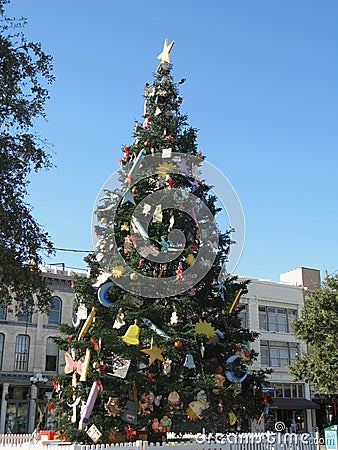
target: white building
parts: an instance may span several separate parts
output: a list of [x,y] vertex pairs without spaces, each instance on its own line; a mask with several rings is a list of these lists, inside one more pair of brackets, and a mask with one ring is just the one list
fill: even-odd
[[71,323],[74,294],[71,285],[75,270],[62,268],[61,270],[55,266],[45,266],[43,270],[53,294],[53,306],[49,314],[34,313],[17,317],[5,307],[0,309],[0,433],[28,433],[33,431],[39,422],[47,427],[48,415],[47,403],[53,391],[52,383],[46,379],[58,372],[63,360],[52,338],[60,334],[58,328],[60,323]]
[[288,367],[293,361],[297,354],[301,355],[306,349],[305,345],[294,337],[292,330],[292,320],[299,317],[304,303],[304,297],[307,289],[320,285],[320,271],[312,269],[301,268],[280,275],[281,282],[276,282],[258,279],[251,279],[248,288],[249,293],[242,297],[241,303],[246,305],[244,316],[247,328],[260,333],[260,337],[253,343],[253,347],[259,354],[259,359],[253,364],[252,369],[269,368],[273,369],[273,373],[269,376],[270,386],[276,390],[270,394],[273,398],[272,405],[269,410],[269,414],[264,417],[261,428],[274,430],[275,422],[282,422],[290,429],[292,421],[296,423],[298,431],[310,431],[317,425],[315,411],[319,409],[319,405],[311,400],[312,396],[308,382],[292,382],[292,377],[288,372]]
[[[71,323],[74,295],[71,285],[75,270],[46,266],[44,272],[53,294],[53,307],[48,315],[35,313],[31,316],[16,317],[4,308],[0,309],[0,433],[28,433],[33,431],[37,425],[47,430],[50,426],[47,403],[53,391],[52,383],[45,380],[59,372],[64,361],[52,338],[59,335],[59,323]],[[276,390],[271,394],[274,398],[272,406],[260,425],[262,429],[273,428],[276,421],[282,421],[289,428],[293,418],[299,431],[310,431],[316,424],[315,408],[319,406],[311,401],[311,393],[307,382],[293,382],[287,368],[298,353],[302,353],[306,347],[292,335],[292,320],[300,315],[306,290],[320,284],[320,275],[318,270],[301,268],[281,275],[281,282],[252,279],[248,287],[249,291],[240,301],[247,306],[242,314],[246,327],[259,332],[261,336],[252,344],[259,355],[259,360],[253,364],[253,369],[270,368],[274,370],[270,377],[270,386]],[[82,270],[81,275],[87,275]]]

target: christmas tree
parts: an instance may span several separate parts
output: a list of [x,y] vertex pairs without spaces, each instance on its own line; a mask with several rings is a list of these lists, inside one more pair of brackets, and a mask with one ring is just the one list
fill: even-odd
[[202,432],[248,431],[251,420],[260,417],[264,408],[261,387],[267,373],[252,371],[249,364],[259,355],[249,347],[258,334],[242,327],[239,302],[241,296],[247,292],[247,284],[226,272],[226,264],[233,241],[231,227],[223,233],[217,229],[215,217],[219,209],[216,196],[203,177],[204,157],[197,147],[197,131],[188,125],[187,116],[180,112],[182,100],[177,89],[185,80],[175,83],[171,73],[170,51],[173,45],[166,40],[152,84],[146,84],[144,96],[144,115],[141,123],[135,122],[133,144],[123,147],[119,170],[105,186],[95,208],[95,253],[86,257],[89,268],[88,278],[76,277],[74,284],[77,303],[72,327],[63,324],[61,328],[66,337],[57,339],[58,346],[65,351],[65,374],[54,378],[55,395],[53,406],[55,413],[55,427],[67,439],[73,442],[110,442],[140,438],[156,441],[165,439],[169,433]]

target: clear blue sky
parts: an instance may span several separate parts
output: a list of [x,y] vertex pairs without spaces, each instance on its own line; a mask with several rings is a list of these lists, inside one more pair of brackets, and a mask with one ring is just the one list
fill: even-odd
[[[188,113],[190,125],[199,129],[198,140],[199,148],[231,181],[242,203],[246,222],[246,240],[242,257],[236,271],[241,275],[278,280],[280,273],[302,266],[315,268],[332,273],[338,270],[338,206],[338,2],[334,0],[272,0],[159,1],[63,0],[13,0],[6,9],[8,16],[25,16],[29,20],[25,32],[29,39],[41,42],[45,51],[53,55],[56,81],[50,90],[51,98],[47,106],[48,123],[36,122],[36,130],[53,145],[55,169],[32,177],[29,200],[34,207],[34,215],[50,234],[56,247],[92,250],[91,229],[92,210],[97,195],[106,179],[117,169],[122,146],[131,144],[134,119],[142,120],[144,83],[150,82],[166,37],[176,42],[171,53],[175,80],[188,78],[179,91],[183,98],[182,112]],[[63,262],[72,267],[85,267],[82,255],[59,251],[48,263]]]

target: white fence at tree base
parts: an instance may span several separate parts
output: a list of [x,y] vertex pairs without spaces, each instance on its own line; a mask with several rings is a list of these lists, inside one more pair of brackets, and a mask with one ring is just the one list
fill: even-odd
[[318,450],[325,447],[324,439],[319,436],[319,433],[306,433],[300,434],[290,433],[268,433],[212,434],[198,434],[193,439],[186,441],[169,441],[161,443],[149,443],[145,441],[138,441],[131,443],[86,445],[65,443],[61,441],[37,441],[35,436],[31,435],[0,435],[0,450],[13,450],[17,448],[21,450],[29,450],[33,448],[41,450],[99,450],[103,449],[110,450],[125,450],[129,449],[136,450]]

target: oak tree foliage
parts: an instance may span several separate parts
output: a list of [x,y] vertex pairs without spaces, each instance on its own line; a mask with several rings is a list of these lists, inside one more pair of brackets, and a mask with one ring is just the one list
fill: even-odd
[[38,266],[42,261],[42,252],[49,254],[53,252],[53,246],[48,235],[33,216],[31,207],[27,202],[26,198],[30,174],[52,166],[47,144],[35,131],[35,120],[40,117],[45,117],[44,105],[49,96],[46,86],[53,81],[51,56],[45,54],[40,43],[29,42],[22,30],[26,23],[24,19],[13,19],[6,16],[5,6],[10,0],[0,0],[0,298],[1,303],[9,306],[15,297],[18,308],[46,310],[49,306],[50,294]]
[[337,345],[338,327],[338,275],[330,276],[327,274],[321,287],[313,291],[308,291],[301,317],[295,321],[293,326],[296,336],[306,343],[308,347],[308,352],[296,360],[290,370],[294,377],[298,380],[306,379],[313,383],[317,390],[326,394],[334,394],[338,389],[338,349]]

